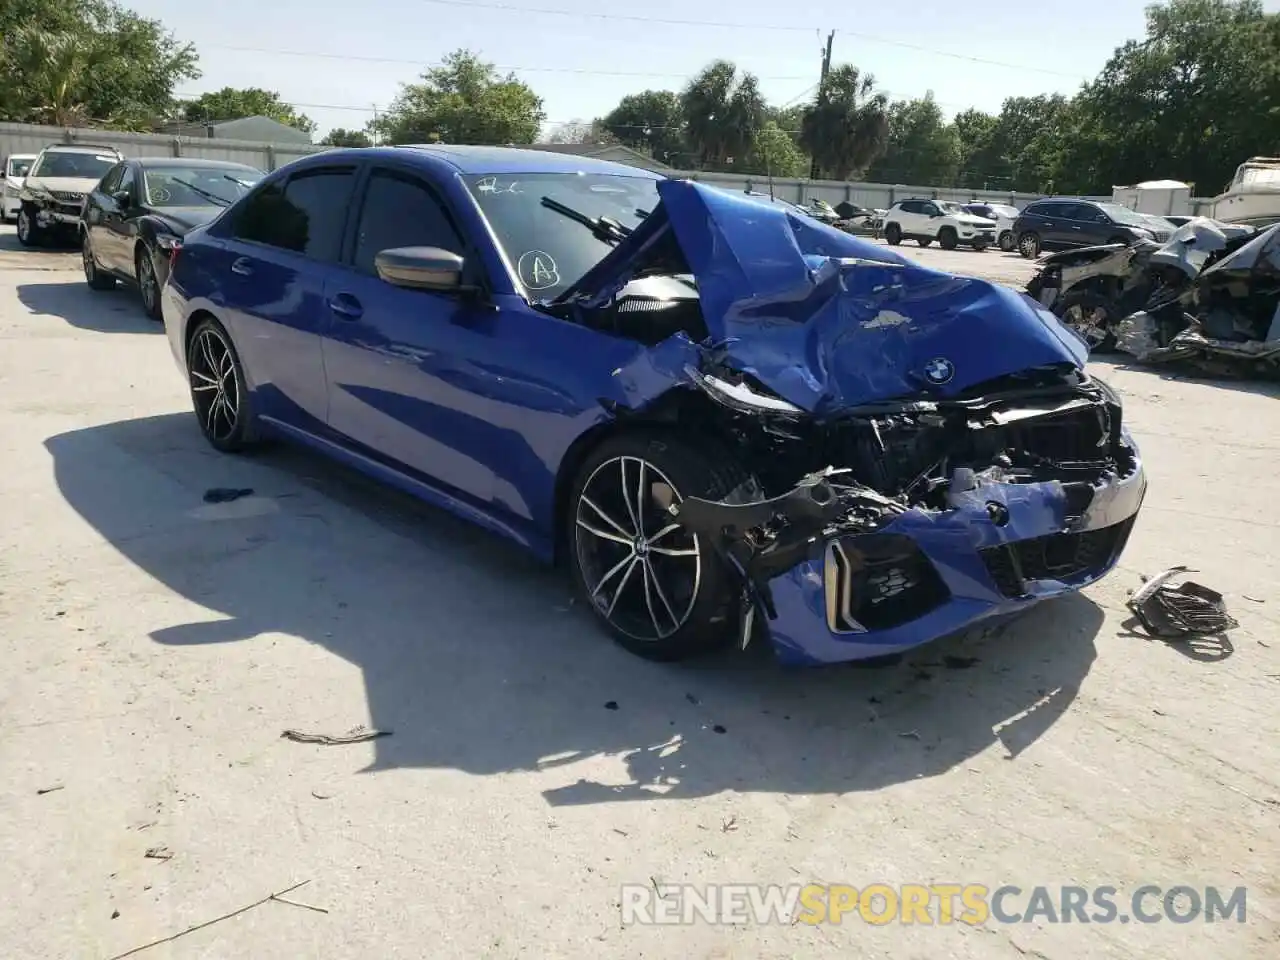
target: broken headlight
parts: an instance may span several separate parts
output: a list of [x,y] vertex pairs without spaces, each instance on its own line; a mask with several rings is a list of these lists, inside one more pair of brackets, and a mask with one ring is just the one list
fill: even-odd
[[690,368],[688,371],[693,381],[711,397],[724,405],[741,412],[754,413],[769,413],[792,416],[802,415],[803,411],[798,407],[779,397],[752,387],[744,382],[734,382]]

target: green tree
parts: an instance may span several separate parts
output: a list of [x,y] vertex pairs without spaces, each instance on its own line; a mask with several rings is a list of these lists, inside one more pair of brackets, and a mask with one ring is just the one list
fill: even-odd
[[575,120],[555,126],[548,137],[548,142],[556,144],[612,144],[620,142],[605,126],[602,120],[588,122],[583,120]]
[[263,116],[311,134],[315,128],[315,123],[304,114],[297,112],[293,106],[281,100],[278,92],[255,88],[239,88],[225,87],[217,91],[206,93],[183,105],[183,115],[185,120],[192,123],[215,123],[255,116]]
[[1001,181],[1002,189],[1006,184],[1013,189],[1028,192],[1051,192],[1055,189],[1069,191],[1075,189],[1069,181],[1075,178],[1062,176],[1064,151],[1072,148],[1073,103],[1061,95],[1040,95],[1033,97],[1013,97],[1005,100],[990,141],[988,178]]
[[957,184],[973,189],[1009,189],[1008,175],[1001,170],[1001,163],[995,148],[994,140],[999,117],[974,109],[959,112],[953,119],[952,123],[959,146],[960,168]]
[[760,92],[757,78],[748,72],[739,75],[734,63],[719,59],[707,67],[690,82],[680,97],[690,149],[698,156],[702,168],[735,169],[743,163],[752,146],[755,134],[764,124],[766,105]]
[[804,111],[802,116],[800,142],[816,160],[820,175],[847,181],[851,176],[861,173],[886,150],[890,131],[887,97],[874,91],[875,81],[871,74],[863,74],[853,65],[845,64],[831,70],[819,90],[815,104]]
[[500,76],[492,64],[481,61],[475,53],[464,49],[449,54],[441,67],[429,70],[421,76],[421,83],[402,85],[400,92],[388,111],[371,125],[385,141],[393,144],[437,141],[462,144],[529,144],[536,140],[545,117],[541,98],[512,74]]
[[1077,97],[1071,132],[1075,140],[1060,159],[1062,178],[1070,178],[1072,189],[1108,190],[1112,184],[1135,183],[1158,175],[1196,183],[1202,192],[1216,193],[1229,181],[1236,166],[1252,155],[1273,155],[1280,141],[1280,14],[1265,14],[1260,0],[1171,0],[1147,8],[1145,37],[1120,46],[1098,76]]
[[366,132],[357,130],[350,130],[342,128],[334,128],[319,142],[323,145],[338,147],[368,147],[372,145],[372,140]]
[[869,175],[874,181],[924,185],[950,185],[955,183],[960,165],[960,142],[955,127],[946,123],[941,110],[930,91],[922,98],[906,101],[896,101],[889,107],[889,145],[883,156],[872,166]]
[[797,146],[791,136],[774,121],[770,121],[754,133],[752,146],[742,170],[748,173],[771,175],[775,177],[799,177],[806,175],[810,160]]
[[664,90],[647,90],[622,97],[618,105],[601,119],[603,126],[623,144],[648,153],[660,161],[678,166],[685,150],[684,137],[684,120],[680,99],[676,93]]
[[6,0],[0,6],[0,118],[19,121],[70,124],[95,123],[141,129],[169,112],[176,83],[199,77],[195,48],[175,40],[160,22],[141,17],[111,0]]

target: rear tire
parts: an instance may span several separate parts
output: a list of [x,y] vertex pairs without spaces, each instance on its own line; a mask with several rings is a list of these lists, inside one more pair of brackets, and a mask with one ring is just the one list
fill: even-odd
[[730,641],[736,620],[737,586],[711,543],[674,523],[656,498],[655,488],[669,487],[674,501],[687,497],[722,499],[748,477],[733,457],[670,434],[637,430],[609,438],[587,456],[574,481],[565,516],[571,573],[578,593],[622,647],[646,660],[677,661],[709,652]]
[[894,246],[901,244],[902,240],[902,234],[900,226],[895,223],[890,223],[884,227],[884,238],[889,245]]
[[998,245],[1001,251],[1006,252],[1011,252],[1014,248],[1013,236],[1011,231],[1006,231],[1001,233],[998,239]]
[[958,242],[958,236],[955,230],[950,227],[945,227],[938,233],[938,239],[942,249],[950,251],[956,249]]
[[82,236],[82,256],[85,278],[90,289],[97,291],[110,291],[116,286],[116,280],[113,276],[101,272],[98,268],[96,258],[93,252],[89,236],[87,232]]
[[922,237],[917,239],[917,243],[921,248],[925,248],[929,247],[933,243],[932,238]]
[[989,245],[984,241],[975,241],[972,245],[972,249],[977,252],[983,252],[987,250]]
[[1025,259],[1035,259],[1039,256],[1041,248],[1041,241],[1037,233],[1030,231],[1023,234],[1018,238],[1017,243],[1019,252]]

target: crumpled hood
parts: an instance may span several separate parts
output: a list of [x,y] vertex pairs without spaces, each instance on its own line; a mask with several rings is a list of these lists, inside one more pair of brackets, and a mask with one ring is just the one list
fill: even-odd
[[683,179],[659,182],[660,206],[625,243],[588,275],[597,291],[619,276],[669,222],[697,283],[705,322],[725,361],[803,409],[822,414],[857,405],[924,395],[946,398],[1001,376],[1048,365],[1069,364],[1081,368],[1089,355],[1085,343],[1024,294],[981,280],[928,270],[888,250],[806,218]]
[[31,190],[41,189],[53,192],[68,192],[84,194],[90,193],[98,184],[100,178],[64,177],[35,177],[29,175],[26,179],[24,186]]

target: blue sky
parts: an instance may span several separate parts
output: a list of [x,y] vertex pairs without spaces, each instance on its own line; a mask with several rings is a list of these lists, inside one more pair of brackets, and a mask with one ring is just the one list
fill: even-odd
[[[948,114],[973,106],[994,112],[1006,96],[1072,91],[1097,72],[1118,45],[1143,33],[1143,0],[992,0],[969,6],[938,0],[899,3],[817,0],[794,6],[757,0],[647,0],[644,4],[599,0],[219,0],[124,0],[125,6],[165,22],[176,35],[198,45],[204,76],[177,91],[194,94],[227,86],[274,89],[318,122],[321,133],[332,127],[360,127],[394,98],[399,86],[457,47],[469,47],[504,70],[511,69],[543,98],[549,123],[590,118],[605,113],[625,94],[647,88],[678,89],[709,60],[722,56],[759,75],[767,98],[776,105],[799,99],[815,85],[826,30],[836,29],[833,63],[851,62],[873,74],[882,88],[896,98],[921,96],[931,89]],[[663,19],[732,22],[727,26],[662,24]],[[1280,7],[1280,0],[1266,0],[1268,10]],[[651,23],[610,17],[653,18]]]

